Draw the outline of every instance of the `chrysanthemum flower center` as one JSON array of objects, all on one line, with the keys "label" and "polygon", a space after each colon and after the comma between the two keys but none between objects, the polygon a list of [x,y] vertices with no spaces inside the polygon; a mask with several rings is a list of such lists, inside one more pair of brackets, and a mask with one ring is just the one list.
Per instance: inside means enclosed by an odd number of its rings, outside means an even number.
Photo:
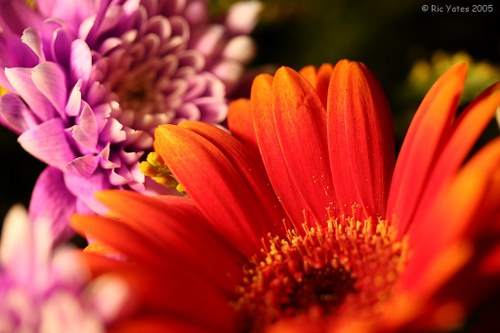
[{"label": "chrysanthemum flower center", "polygon": [[137,71],[134,73],[130,73],[127,78],[118,84],[116,88],[119,98],[120,103],[122,108],[128,110],[132,110],[146,114],[158,113],[160,109],[164,108],[163,101],[163,95],[158,92],[158,87],[154,86],[157,80],[153,71],[151,70],[146,72]]},{"label": "chrysanthemum flower center", "polygon": [[[102,83],[109,93],[112,100],[117,102],[113,107],[111,115],[123,125],[132,129],[143,131],[152,135],[154,130],[159,124],[171,123],[191,117],[200,118],[198,106],[191,100],[208,95],[212,96],[209,90],[213,85],[205,76],[209,75],[201,72],[205,63],[201,53],[194,50],[188,49],[189,33],[189,25],[183,17],[174,17],[152,16],[140,21],[140,26],[123,32],[118,41],[112,38],[103,43],[102,57],[96,60],[94,80]],[[221,103],[225,100],[222,95]]]},{"label": "chrysanthemum flower center", "polygon": [[[167,57],[163,59],[159,56],[152,56],[148,59],[137,58],[137,54],[128,56],[116,61],[117,71],[121,71],[121,75],[112,75],[108,76],[107,81],[115,96],[116,100],[119,104],[121,114],[116,115],[120,122],[125,125],[135,129],[151,131],[154,124],[165,123],[171,122],[175,117],[175,113],[174,109],[180,105],[182,93],[186,88],[177,82],[172,76],[175,71],[177,64],[175,60]],[[135,59],[131,63],[130,59]]]},{"label": "chrysanthemum flower center", "polygon": [[371,221],[373,220],[358,221],[353,218],[330,219],[326,226],[304,227],[303,231],[289,230],[286,238],[269,237],[260,255],[255,256],[245,268],[243,282],[237,289],[238,299],[234,306],[245,316],[248,332],[258,332],[281,319],[303,316],[313,317],[320,320],[328,315],[339,315],[354,311],[358,313],[363,311],[370,312],[376,311],[377,305],[390,295],[395,281],[402,269],[406,258],[406,242],[395,241],[395,233],[385,220]]}]

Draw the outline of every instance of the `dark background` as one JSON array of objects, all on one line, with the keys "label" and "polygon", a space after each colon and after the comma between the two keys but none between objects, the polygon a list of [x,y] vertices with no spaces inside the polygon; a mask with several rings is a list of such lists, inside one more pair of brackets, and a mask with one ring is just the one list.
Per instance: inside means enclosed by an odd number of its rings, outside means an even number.
[{"label": "dark background", "polygon": [[[426,81],[417,86],[409,84],[408,76],[415,62],[422,61],[431,63],[438,50],[450,55],[463,50],[477,62],[488,62],[486,73],[480,71],[472,86],[468,88],[468,95],[472,96],[499,78],[498,66],[500,50],[500,5],[490,1],[483,4],[493,4],[494,13],[435,13],[422,11],[422,5],[461,5],[470,7],[478,1],[417,1],[367,0],[361,1],[335,0],[267,0],[259,24],[253,33],[258,49],[258,54],[251,67],[257,70],[266,65],[273,67],[287,65],[297,69],[310,64],[319,65],[325,62],[334,63],[340,59],[345,58],[364,62],[374,73],[381,82],[388,96],[394,116],[397,139],[400,143],[409,121],[431,80]],[[0,127],[0,150],[1,154],[0,175],[0,219],[14,203],[20,202],[27,205],[35,181],[44,166],[21,149],[17,143],[16,136]],[[214,16],[218,14],[234,1],[212,0]],[[498,135],[497,127],[490,126],[490,135]]]}]

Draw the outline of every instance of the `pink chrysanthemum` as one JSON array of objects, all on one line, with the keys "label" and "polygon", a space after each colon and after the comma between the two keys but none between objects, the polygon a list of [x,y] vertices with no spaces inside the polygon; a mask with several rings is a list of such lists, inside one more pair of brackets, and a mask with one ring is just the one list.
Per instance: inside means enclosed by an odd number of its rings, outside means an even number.
[{"label": "pink chrysanthemum", "polygon": [[19,142],[26,151],[49,165],[37,182],[30,207],[32,218],[47,216],[56,217],[53,231],[65,239],[71,233],[67,227],[68,215],[74,212],[100,211],[102,207],[93,198],[94,191],[110,188],[124,188],[142,192],[149,190],[143,175],[138,168],[138,163],[144,152],[151,149],[153,129],[159,125],[189,119],[216,124],[224,120],[227,112],[226,97],[239,81],[244,65],[253,55],[253,43],[247,35],[253,27],[260,4],[255,1],[235,4],[220,23],[209,21],[206,0],[173,1],[153,0],[135,1],[129,0],[37,1],[34,10],[23,1],[1,0],[0,27],[0,84],[10,92],[0,97],[0,122],[20,135]]},{"label": "pink chrysanthemum", "polygon": [[67,246],[52,248],[54,239],[48,221],[28,222],[26,211],[20,206],[15,206],[10,211],[6,218],[0,242],[0,332],[49,332],[53,333],[74,332],[100,333],[120,314],[128,294],[126,286],[116,278],[107,277],[90,283],[90,274],[78,251]]}]

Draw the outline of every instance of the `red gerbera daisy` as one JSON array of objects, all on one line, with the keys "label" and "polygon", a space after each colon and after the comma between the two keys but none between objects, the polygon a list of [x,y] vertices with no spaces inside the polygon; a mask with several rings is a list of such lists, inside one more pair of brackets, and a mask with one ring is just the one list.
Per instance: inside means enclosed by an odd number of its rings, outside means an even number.
[{"label": "red gerbera daisy", "polygon": [[[489,88],[457,117],[456,112],[466,73],[466,64],[458,64],[445,73],[428,92],[414,118],[395,164],[393,135],[389,110],[381,89],[363,64],[341,60],[336,66],[308,67],[299,72],[283,67],[274,76],[260,75],[254,81],[250,100],[237,100],[230,108],[229,125],[232,135],[206,124],[195,122],[161,126],[155,132],[156,169],[164,165],[185,189],[187,197],[147,197],[123,191],[102,192],[97,197],[113,211],[109,217],[77,216],[72,223],[82,232],[92,234],[107,250],[89,252],[88,257],[96,273],[114,271],[126,278],[136,295],[134,314],[114,329],[119,332],[172,330],[178,332],[335,332],[447,330],[459,326],[468,309],[477,305],[497,284],[500,271],[500,138],[496,138],[467,160],[472,146],[494,115],[500,103],[499,84]],[[125,255],[126,260],[114,260],[99,253],[110,249]],[[463,289],[474,284],[474,290]]]}]

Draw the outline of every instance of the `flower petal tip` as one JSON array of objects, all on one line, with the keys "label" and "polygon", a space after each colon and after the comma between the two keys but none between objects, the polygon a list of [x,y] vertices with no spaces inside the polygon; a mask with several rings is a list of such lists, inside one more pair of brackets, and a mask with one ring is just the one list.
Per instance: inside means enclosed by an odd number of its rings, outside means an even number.
[{"label": "flower petal tip", "polygon": [[117,202],[121,201],[124,198],[135,198],[139,200],[145,196],[143,195],[131,190],[115,189],[109,189],[103,190],[94,193],[95,198],[105,205],[108,203],[116,201]]}]

